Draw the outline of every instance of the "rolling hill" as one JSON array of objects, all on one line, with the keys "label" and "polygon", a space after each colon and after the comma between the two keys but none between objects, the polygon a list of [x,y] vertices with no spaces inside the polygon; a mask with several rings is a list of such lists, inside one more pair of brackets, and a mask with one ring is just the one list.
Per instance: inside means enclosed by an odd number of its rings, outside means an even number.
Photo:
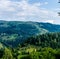
[{"label": "rolling hill", "polygon": [[47,23],[33,22],[29,22],[15,21],[0,21],[0,42],[4,44],[12,46],[16,46],[20,43],[21,43],[28,37],[37,35],[42,34],[48,33],[51,32],[60,32],[60,25],[58,25]]},{"label": "rolling hill", "polygon": [[41,33],[52,32],[59,32],[60,30],[60,25],[51,24],[49,23],[45,23],[33,22],[29,22],[15,21],[0,21],[0,33],[14,34],[16,33],[20,35],[22,34],[23,36],[23,34],[28,35],[33,35]]}]

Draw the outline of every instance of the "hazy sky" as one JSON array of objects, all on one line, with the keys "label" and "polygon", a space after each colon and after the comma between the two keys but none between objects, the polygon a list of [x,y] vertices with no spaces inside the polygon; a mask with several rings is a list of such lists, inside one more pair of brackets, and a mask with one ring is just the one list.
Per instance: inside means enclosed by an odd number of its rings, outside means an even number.
[{"label": "hazy sky", "polygon": [[6,20],[11,21],[9,20],[13,21],[11,20],[18,21],[31,21],[44,22],[48,22],[53,23],[60,24],[60,15],[59,17],[57,13],[60,11],[60,3],[59,5],[58,0],[0,0],[0,20]]}]

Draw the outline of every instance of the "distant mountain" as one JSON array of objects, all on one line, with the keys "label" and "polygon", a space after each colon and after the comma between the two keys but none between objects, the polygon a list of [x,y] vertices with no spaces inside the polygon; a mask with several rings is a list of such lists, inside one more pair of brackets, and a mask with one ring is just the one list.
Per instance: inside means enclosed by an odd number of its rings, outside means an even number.
[{"label": "distant mountain", "polygon": [[[7,44],[15,46],[16,45],[19,43],[23,42],[23,40],[30,36],[41,34],[43,34],[51,32],[60,32],[60,25],[58,25],[47,23],[33,22],[29,22],[15,21],[0,21],[0,42],[4,42],[4,45],[6,43]],[[14,43],[15,43],[15,44],[14,45]]]},{"label": "distant mountain", "polygon": [[0,33],[15,34],[24,35],[35,35],[40,33],[42,33],[40,34],[45,33],[49,31],[42,27],[43,26],[45,25],[43,23],[31,22],[20,22],[16,21],[18,22],[14,21],[10,21],[10,22],[5,21],[1,21],[0,24]]},{"label": "distant mountain", "polygon": [[44,23],[34,22],[29,22],[15,21],[0,21],[0,33],[3,33],[12,34],[16,33],[20,35],[22,34],[23,36],[23,34],[28,35],[33,35],[41,33],[52,32],[60,32],[60,25],[57,25],[48,23]]}]

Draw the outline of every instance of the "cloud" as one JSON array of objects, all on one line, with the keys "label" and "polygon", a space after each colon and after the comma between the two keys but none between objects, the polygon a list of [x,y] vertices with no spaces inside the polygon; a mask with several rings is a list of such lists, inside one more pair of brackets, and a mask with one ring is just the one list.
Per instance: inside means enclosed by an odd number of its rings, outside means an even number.
[{"label": "cloud", "polygon": [[53,23],[54,23],[54,20],[47,20],[44,22]]},{"label": "cloud", "polygon": [[28,0],[12,1],[13,0],[0,0],[0,19],[11,20],[25,21],[37,21],[42,22],[40,21],[45,22],[47,21],[44,20],[48,20],[48,21],[47,22],[51,22],[51,23],[55,22],[53,20],[49,20],[47,19],[53,19],[56,20],[54,19],[58,18],[57,13],[56,13],[52,11],[47,9],[41,8],[42,5],[47,5],[48,3],[49,2],[39,3],[41,2],[36,2],[32,4],[29,3]]},{"label": "cloud", "polygon": [[47,5],[48,3],[49,2],[45,2],[43,3]]}]

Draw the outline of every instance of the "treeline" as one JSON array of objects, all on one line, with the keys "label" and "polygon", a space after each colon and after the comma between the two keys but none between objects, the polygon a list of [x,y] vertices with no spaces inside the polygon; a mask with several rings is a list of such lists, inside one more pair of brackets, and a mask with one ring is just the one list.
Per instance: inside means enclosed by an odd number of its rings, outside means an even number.
[{"label": "treeline", "polygon": [[3,50],[4,49],[0,49],[0,59],[60,59],[60,49],[53,49],[49,47],[42,48],[40,47],[36,48],[38,47],[30,47],[32,46],[28,47],[20,48],[14,49],[10,49],[6,48]]},{"label": "treeline", "polygon": [[31,44],[29,45],[35,45],[41,47],[49,47],[56,48],[60,48],[60,33],[48,33],[44,34],[36,36],[29,37],[26,41],[25,39],[25,45]]}]

